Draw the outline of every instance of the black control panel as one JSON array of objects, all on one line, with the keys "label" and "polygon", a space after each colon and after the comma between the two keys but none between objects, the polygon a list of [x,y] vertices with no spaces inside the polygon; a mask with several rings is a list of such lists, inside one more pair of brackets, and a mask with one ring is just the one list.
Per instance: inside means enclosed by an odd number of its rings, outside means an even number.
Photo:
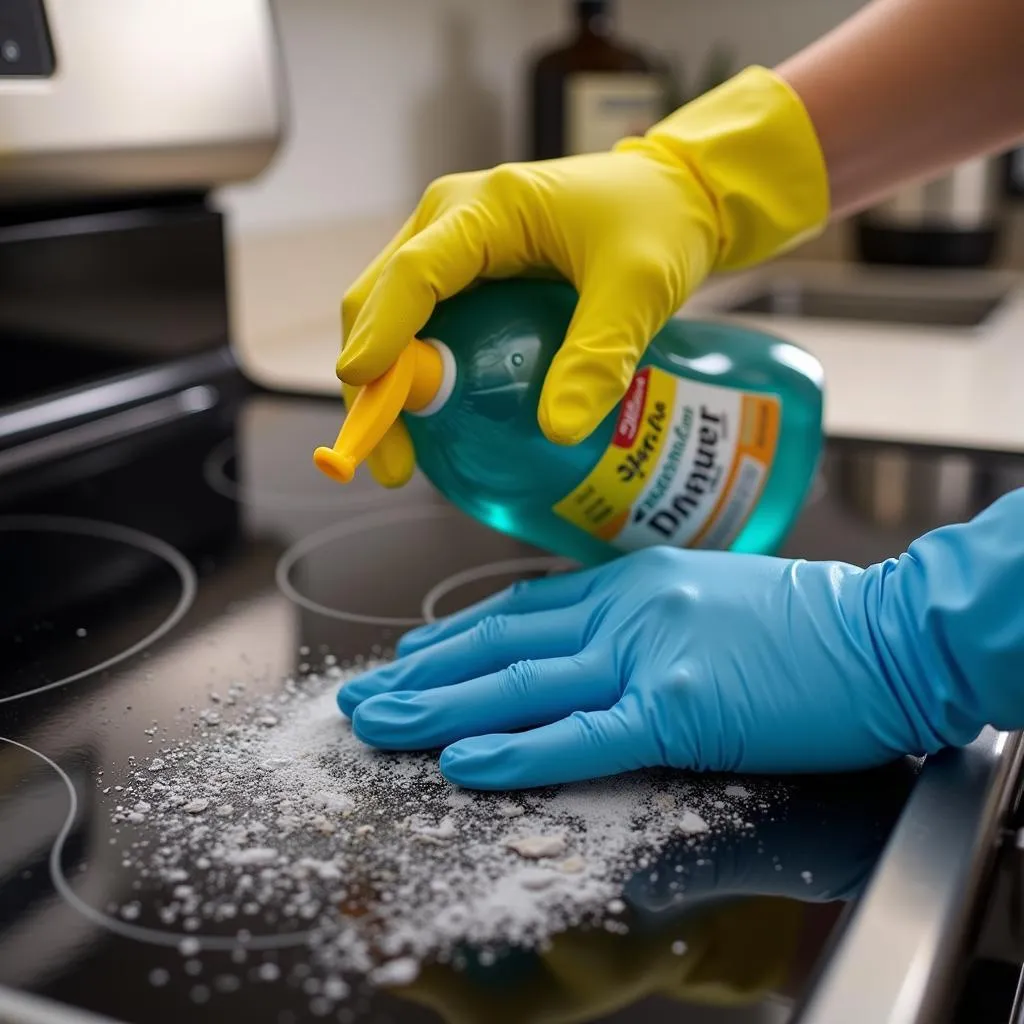
[{"label": "black control panel", "polygon": [[44,7],[41,0],[0,0],[0,78],[51,77],[55,69],[55,59]]}]

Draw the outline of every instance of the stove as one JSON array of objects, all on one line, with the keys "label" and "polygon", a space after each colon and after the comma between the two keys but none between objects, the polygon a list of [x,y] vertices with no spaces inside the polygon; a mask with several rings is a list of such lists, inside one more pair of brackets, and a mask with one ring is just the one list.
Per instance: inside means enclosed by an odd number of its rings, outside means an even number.
[{"label": "stove", "polygon": [[[978,976],[991,1002],[993,970],[1012,987],[1020,973],[1020,928],[987,912],[1015,871],[1000,843],[1016,826],[1019,737],[987,731],[968,749],[852,775],[769,780],[779,800],[745,808],[746,826],[699,846],[673,842],[638,854],[595,919],[556,932],[541,947],[482,951],[465,942],[456,961],[425,958],[412,985],[370,983],[365,969],[322,978],[310,950],[314,932],[271,898],[238,917],[161,917],[175,882],[134,868],[161,840],[141,811],[120,810],[126,779],[171,744],[191,736],[215,693],[270,700],[334,667],[387,656],[401,632],[472,603],[518,579],[566,570],[566,564],[464,517],[419,476],[398,492],[379,490],[365,474],[342,489],[314,470],[310,453],[337,430],[341,402],[267,391],[251,384],[233,358],[224,293],[220,218],[203,197],[178,196],[140,213],[93,214],[88,229],[63,230],[63,215],[0,229],[0,264],[25,266],[26,246],[47,288],[20,293],[16,316],[0,314],[0,334],[21,386],[0,398],[0,870],[0,1021],[143,1023],[237,1019],[269,1024],[325,1019],[347,1022],[604,1021],[775,1022],[979,1020]],[[831,441],[818,480],[782,554],[866,563],[897,553],[924,530],[973,514],[1024,479],[1024,457]],[[71,250],[82,275],[99,274],[108,288],[91,316],[66,316],[63,288],[84,289],[54,270]],[[755,788],[765,780],[672,776],[702,801],[726,785]],[[369,889],[337,909],[340,916],[372,915],[385,896]],[[167,852],[193,881],[213,870],[184,845]],[[671,899],[656,878],[689,879]],[[639,787],[664,783],[664,773],[640,774]],[[172,301],[188,294],[186,317]]]},{"label": "stove", "polygon": [[[314,1020],[319,1012],[339,1021],[532,1020],[557,1012],[572,1020],[839,1020],[829,1009],[855,997],[863,1015],[865,977],[875,977],[885,999],[906,990],[902,970],[930,949],[922,993],[950,992],[940,980],[963,951],[966,918],[982,887],[988,849],[1010,800],[1017,739],[985,733],[973,747],[922,765],[910,761],[862,775],[786,780],[785,814],[754,822],[751,835],[722,842],[714,856],[714,899],[651,908],[642,924],[604,949],[607,933],[579,928],[553,940],[576,970],[617,962],[617,988],[581,992],[551,967],[550,951],[519,954],[474,972],[436,966],[413,998],[380,989],[367,993],[348,977],[352,999],[310,1007],[302,936],[274,941],[274,924],[259,921],[201,938],[190,976],[179,948],[187,931],[134,926],[108,909],[128,899],[159,900],[159,887],[132,890],[109,821],[114,800],[96,784],[111,767],[148,756],[147,724],[243,679],[252,692],[272,694],[302,666],[385,654],[405,628],[457,609],[519,578],[559,570],[560,562],[464,518],[418,477],[402,492],[381,492],[367,479],[341,490],[313,470],[308,453],[337,426],[339,403],[263,392],[250,386],[225,354],[220,371],[202,380],[206,402],[180,402],[177,414],[13,471],[0,508],[0,563],[6,568],[0,619],[0,1009],[4,1020],[214,1021],[237,1016],[255,1022]],[[784,553],[864,561],[896,553],[938,516],[915,490],[902,516],[890,486],[873,497],[866,483],[898,459],[913,480],[961,465],[965,455],[844,444],[830,446],[818,483]],[[973,456],[964,514],[1017,483],[1024,471],[1018,459]],[[672,945],[702,929],[715,937],[699,983],[673,987]],[[774,959],[777,921],[796,918],[799,941],[785,963]],[[259,955],[270,948],[279,972],[272,983],[261,979]],[[908,945],[886,933],[900,913]],[[743,919],[744,942],[729,932]]]}]

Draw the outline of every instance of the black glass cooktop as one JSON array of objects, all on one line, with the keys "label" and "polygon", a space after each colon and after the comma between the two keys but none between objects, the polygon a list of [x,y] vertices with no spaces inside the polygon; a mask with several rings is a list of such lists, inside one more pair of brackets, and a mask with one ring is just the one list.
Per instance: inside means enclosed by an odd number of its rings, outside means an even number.
[{"label": "black glass cooktop", "polygon": [[[301,673],[386,652],[399,634],[428,615],[444,615],[519,578],[550,570],[542,554],[465,519],[419,478],[399,492],[381,492],[366,478],[342,490],[313,470],[310,452],[337,432],[338,403],[257,392],[231,377],[210,383],[206,402],[183,402],[177,415],[5,478],[0,495],[0,988],[0,1018],[61,1020],[62,1010],[35,1017],[36,998],[75,1011],[124,1022],[223,1021],[276,1024],[319,1019],[386,1022],[788,1021],[847,908],[857,898],[917,776],[913,762],[844,778],[779,780],[787,799],[770,814],[749,810],[751,828],[720,838],[710,851],[678,842],[650,855],[621,886],[620,927],[589,923],[555,934],[543,948],[476,955],[471,942],[449,962],[425,962],[411,984],[367,986],[355,971],[324,985],[303,944],[252,943],[294,926],[265,901],[247,921],[221,920],[212,944],[179,919],[133,927],[121,908],[133,901],[146,922],[172,882],[138,876],[125,868],[126,842],[136,851],[155,841],[142,819],[130,836],[111,822],[119,792],[101,782],[153,757],[151,722],[189,724],[177,711],[208,706],[210,692],[272,695]],[[900,552],[913,537],[933,525],[968,516],[1024,479],[1019,461],[846,444],[830,447],[820,478],[784,553],[867,562]],[[339,915],[372,913],[375,893],[368,890],[336,909]],[[665,877],[688,878],[680,894],[666,899]],[[191,879],[206,870],[176,850]],[[695,791],[723,781],[693,778]]]}]

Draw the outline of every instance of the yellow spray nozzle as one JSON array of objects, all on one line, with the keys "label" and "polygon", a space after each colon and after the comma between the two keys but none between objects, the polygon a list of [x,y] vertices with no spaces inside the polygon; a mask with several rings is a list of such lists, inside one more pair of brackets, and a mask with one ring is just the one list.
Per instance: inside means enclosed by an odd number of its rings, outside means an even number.
[{"label": "yellow spray nozzle", "polygon": [[357,464],[351,456],[340,454],[334,447],[320,446],[314,450],[314,464],[326,475],[338,482],[344,484],[350,482],[353,478]]},{"label": "yellow spray nozzle", "polygon": [[314,464],[325,474],[340,483],[350,483],[358,466],[376,447],[403,410],[418,412],[428,407],[442,388],[444,369],[441,353],[433,346],[415,338],[381,377],[360,389],[346,416],[334,445],[317,447],[313,454]]}]

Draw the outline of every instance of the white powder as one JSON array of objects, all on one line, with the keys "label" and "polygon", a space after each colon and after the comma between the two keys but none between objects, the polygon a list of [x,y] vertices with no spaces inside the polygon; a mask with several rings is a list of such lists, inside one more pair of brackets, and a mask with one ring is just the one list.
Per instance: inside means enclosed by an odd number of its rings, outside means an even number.
[{"label": "white powder", "polygon": [[[708,831],[708,826],[705,820],[701,816],[691,809],[686,809],[679,823],[679,831],[687,835],[695,835]],[[722,802],[720,801],[714,801],[712,805],[717,809]]]},{"label": "white powder", "polygon": [[407,985],[414,981],[419,972],[419,966],[416,960],[407,957],[394,960],[376,969],[371,976],[375,983],[382,986],[394,986]]},{"label": "white powder", "polygon": [[556,876],[550,871],[538,869],[531,872],[522,872],[519,877],[521,887],[529,890],[538,891],[549,887],[555,882]]},{"label": "white powder", "polygon": [[333,814],[343,814],[351,811],[354,806],[354,800],[343,792],[334,792],[325,790],[314,794],[313,800],[314,806]]},{"label": "white powder", "polygon": [[349,987],[343,979],[335,976],[330,976],[324,982],[323,989],[324,996],[330,1000],[337,1001],[343,999],[348,995]]},{"label": "white powder", "polygon": [[[302,957],[316,982],[310,1013],[328,1012],[349,993],[347,975],[384,986],[410,983],[426,959],[450,960],[464,943],[488,953],[493,947],[542,945],[558,932],[584,924],[629,930],[622,884],[643,868],[650,875],[660,852],[672,844],[712,857],[716,841],[751,828],[722,797],[736,797],[764,817],[785,791],[766,780],[754,790],[667,771],[638,772],[588,783],[502,794],[458,790],[441,777],[435,755],[375,752],[358,741],[336,707],[336,689],[346,674],[332,666],[325,675],[286,681],[280,693],[250,698],[233,684],[220,723],[196,714],[191,739],[162,746],[140,772],[133,763],[108,801],[124,865],[145,882],[130,906],[142,906],[139,924],[160,929],[260,936],[285,932],[307,932],[309,949]],[[269,958],[242,976],[274,982],[281,969]],[[199,955],[202,943],[186,936],[178,946],[184,958]],[[683,876],[672,874],[671,898],[684,899]]]},{"label": "white powder", "polygon": [[455,838],[458,833],[458,829],[451,817],[446,817],[436,826],[423,825],[412,829],[413,834],[422,839],[438,842],[443,842]]},{"label": "white powder", "polygon": [[227,864],[240,867],[269,864],[274,862],[277,858],[277,850],[272,848],[253,847],[244,849],[232,850],[224,852],[223,859]]},{"label": "white powder", "polygon": [[524,858],[535,859],[561,856],[566,850],[566,841],[563,835],[549,836],[538,835],[508,840],[506,844],[508,848],[514,851]]}]

